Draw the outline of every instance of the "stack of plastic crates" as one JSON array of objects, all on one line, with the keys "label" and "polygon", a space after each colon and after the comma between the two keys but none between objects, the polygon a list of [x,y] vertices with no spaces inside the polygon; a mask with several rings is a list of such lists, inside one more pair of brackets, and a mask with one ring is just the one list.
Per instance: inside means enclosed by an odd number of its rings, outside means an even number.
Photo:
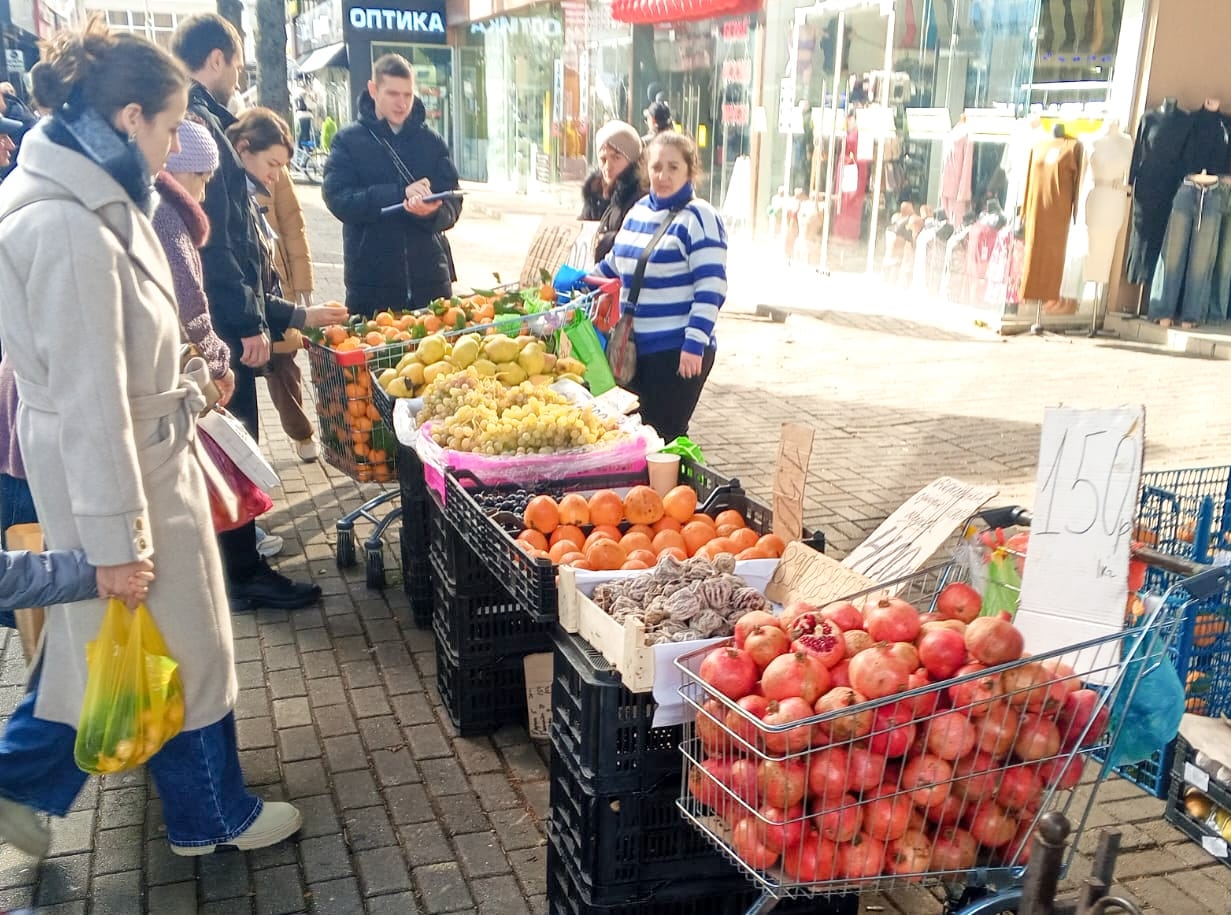
[{"label": "stack of plastic crates", "polygon": [[[397,478],[397,442],[390,418],[383,416],[373,391],[378,388],[372,373],[395,367],[407,349],[403,343],[365,349],[337,350],[314,342],[309,344],[309,363],[315,392],[321,444],[326,462],[358,482],[393,483]],[[369,588],[383,588],[385,584],[383,536],[387,527],[400,517],[400,509],[395,507],[379,519],[374,513],[382,505],[398,498],[398,490],[388,490],[338,520],[336,554],[338,567],[349,567],[356,562],[354,523],[361,518],[373,523],[373,533],[364,543],[366,578]]]},{"label": "stack of plastic crates", "polygon": [[420,629],[431,629],[434,603],[431,569],[429,555],[430,533],[429,500],[421,461],[413,448],[398,446],[397,461],[403,523],[400,538],[403,574],[403,587],[409,602],[414,623]]}]

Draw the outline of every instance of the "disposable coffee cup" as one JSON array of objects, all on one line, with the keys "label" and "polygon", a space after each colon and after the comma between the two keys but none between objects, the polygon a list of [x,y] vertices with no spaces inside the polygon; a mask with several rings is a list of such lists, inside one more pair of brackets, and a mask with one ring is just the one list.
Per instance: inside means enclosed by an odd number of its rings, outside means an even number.
[{"label": "disposable coffee cup", "polygon": [[664,496],[678,484],[680,459],[680,455],[665,453],[655,453],[647,455],[647,460],[649,484],[660,496]]}]

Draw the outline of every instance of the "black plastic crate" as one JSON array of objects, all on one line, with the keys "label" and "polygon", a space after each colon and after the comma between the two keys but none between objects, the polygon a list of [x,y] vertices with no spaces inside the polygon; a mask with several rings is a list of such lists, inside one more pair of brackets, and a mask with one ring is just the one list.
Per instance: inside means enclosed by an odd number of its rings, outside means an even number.
[{"label": "black plastic crate", "polygon": [[[1231,851],[1227,851],[1227,842],[1213,823],[1194,818],[1187,810],[1184,804],[1185,793],[1191,787],[1195,787],[1215,805],[1225,811],[1231,812],[1231,786],[1223,785],[1195,765],[1195,749],[1182,737],[1177,737],[1174,746],[1174,757],[1164,816],[1166,820],[1203,848],[1213,857],[1231,868]],[[1192,763],[1192,768],[1186,768],[1188,763]]]},{"label": "black plastic crate", "polygon": [[524,724],[528,716],[523,661],[521,657],[493,662],[463,662],[436,637],[437,683],[443,704],[459,734],[466,737],[487,735],[506,724]]},{"label": "black plastic crate", "polygon": [[495,593],[506,593],[481,559],[471,543],[467,541],[447,518],[443,508],[432,497],[427,502],[429,521],[429,537],[428,554],[434,572],[445,584],[451,592],[459,595],[480,597]]},{"label": "black plastic crate", "polygon": [[430,538],[429,497],[424,475],[422,463],[414,450],[399,443],[396,454],[403,522],[403,536],[404,552],[418,560],[427,561]]},{"label": "black plastic crate", "polygon": [[431,571],[429,563],[412,555],[404,526],[400,542],[401,547],[404,590],[409,601],[415,626],[420,629],[431,628],[434,608]]},{"label": "black plastic crate", "polygon": [[652,723],[657,706],[651,693],[633,693],[623,686],[619,672],[584,639],[558,629],[553,633],[552,734],[553,753],[568,759],[586,789],[596,793],[645,790],[667,782],[678,785],[681,771],[679,748],[682,738],[682,725],[653,728]]},{"label": "black plastic crate", "polygon": [[[472,474],[463,471],[446,473],[445,516],[495,577],[505,583],[516,600],[537,621],[554,621],[558,619],[558,591],[556,566],[548,559],[532,557],[518,546],[514,536],[489,517],[469,490],[520,489],[517,485],[486,486]],[[680,483],[694,486],[702,509],[711,513],[726,509],[736,509],[744,515],[749,527],[761,534],[771,531],[772,510],[742,490],[737,480],[727,478],[704,466],[682,459],[680,467]],[[643,471],[639,473],[567,478],[535,484],[538,490],[586,491],[627,488],[647,483],[648,475]],[[804,537],[813,547],[823,552],[825,543],[823,534],[805,530]]]},{"label": "black plastic crate", "polygon": [[483,593],[473,596],[458,594],[439,577],[433,566],[433,592],[435,596],[434,629],[437,640],[463,663],[499,661],[552,650],[550,631],[554,624],[534,622],[484,570],[487,586]]}]

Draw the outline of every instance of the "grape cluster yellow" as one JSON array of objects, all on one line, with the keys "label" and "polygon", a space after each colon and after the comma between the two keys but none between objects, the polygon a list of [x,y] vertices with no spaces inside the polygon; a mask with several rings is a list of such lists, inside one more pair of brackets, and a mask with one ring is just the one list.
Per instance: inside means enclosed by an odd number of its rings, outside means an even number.
[{"label": "grape cluster yellow", "polygon": [[579,407],[548,387],[527,381],[509,388],[497,379],[468,370],[435,379],[423,392],[424,405],[417,420],[421,424],[432,420],[432,438],[438,445],[452,450],[493,455],[546,454],[608,442],[621,436],[614,422],[598,418],[589,407]]}]

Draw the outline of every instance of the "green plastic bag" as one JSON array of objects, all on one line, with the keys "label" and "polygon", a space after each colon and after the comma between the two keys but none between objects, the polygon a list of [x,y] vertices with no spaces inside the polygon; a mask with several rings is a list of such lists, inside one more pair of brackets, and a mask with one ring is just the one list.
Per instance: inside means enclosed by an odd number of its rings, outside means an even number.
[{"label": "green plastic bag", "polygon": [[662,449],[663,453],[677,454],[699,465],[705,465],[704,455],[700,447],[685,436],[680,436]]},{"label": "green plastic bag", "polygon": [[585,379],[593,395],[598,396],[616,387],[603,347],[596,330],[589,318],[580,309],[575,312],[564,330],[572,346],[573,356],[586,365]]},{"label": "green plastic bag", "polygon": [[996,549],[992,554],[988,562],[987,581],[980,616],[996,616],[1002,611],[1008,612],[1012,618],[1016,615],[1021,588],[1021,579],[1017,569],[1017,558],[1003,549]]}]

